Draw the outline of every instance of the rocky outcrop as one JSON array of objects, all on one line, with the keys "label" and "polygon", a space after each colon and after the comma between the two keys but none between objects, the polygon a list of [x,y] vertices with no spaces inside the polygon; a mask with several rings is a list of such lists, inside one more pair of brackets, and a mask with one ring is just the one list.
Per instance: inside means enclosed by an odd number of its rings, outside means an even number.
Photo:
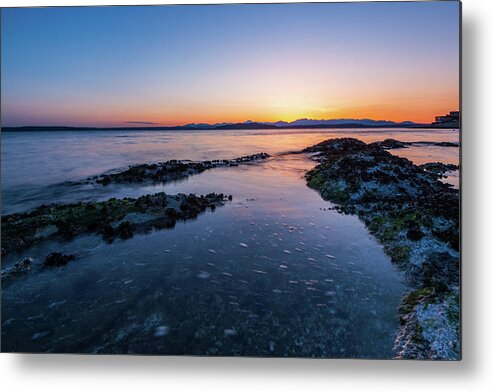
[{"label": "rocky outcrop", "polygon": [[172,160],[164,162],[151,164],[141,164],[129,166],[127,169],[113,173],[96,176],[87,179],[85,183],[95,183],[105,185],[112,183],[164,183],[184,179],[191,175],[198,174],[211,169],[221,167],[235,166],[261,160],[267,159],[270,155],[264,152],[229,160],[215,160],[198,162],[188,161]]},{"label": "rocky outcrop", "polygon": [[7,267],[1,270],[1,281],[3,282],[7,280],[23,276],[28,273],[36,266],[32,257],[25,257],[16,262],[13,266]]},{"label": "rocky outcrop", "polygon": [[459,143],[449,142],[439,142],[421,141],[411,142],[412,145],[419,145],[417,146],[427,145],[441,147],[456,147],[456,148],[460,147],[460,144]]},{"label": "rocky outcrop", "polygon": [[43,263],[43,266],[48,267],[52,267],[68,265],[69,261],[75,260],[75,256],[73,255],[65,255],[61,253],[57,252],[51,252],[45,259]]},{"label": "rocky outcrop", "polygon": [[28,257],[23,258],[18,261],[12,266],[2,269],[1,274],[1,279],[3,283],[23,276],[34,271],[38,271],[43,268],[58,267],[65,266],[71,261],[75,260],[75,255],[67,255],[57,252],[52,252],[45,258],[43,262],[36,262],[34,258]]},{"label": "rocky outcrop", "polygon": [[99,202],[88,202],[64,205],[44,205],[30,212],[13,214],[2,217],[1,233],[2,249],[5,254],[13,251],[25,249],[34,244],[43,240],[55,238],[64,238],[69,239],[84,233],[99,233],[108,243],[117,238],[125,240],[132,237],[134,233],[143,232],[154,229],[171,228],[180,220],[192,219],[207,209],[213,210],[218,206],[222,206],[228,199],[227,195],[211,193],[205,196],[187,195],[183,194],[169,195],[162,193],[151,194],[136,198],[111,199]]},{"label": "rocky outcrop", "polygon": [[380,147],[384,149],[386,149],[408,148],[408,147],[413,144],[409,142],[403,142],[393,139],[388,138],[382,141],[379,141],[371,143],[370,146],[375,146]]},{"label": "rocky outcrop", "polygon": [[439,162],[432,162],[430,163],[426,163],[419,166],[421,168],[427,171],[435,174],[440,178],[447,177],[444,175],[448,172],[451,172],[459,169],[459,166],[454,164],[446,164]]},{"label": "rocky outcrop", "polygon": [[401,309],[401,326],[395,349],[397,358],[457,359],[460,353],[459,334],[459,191],[438,180],[440,174],[425,170],[406,159],[390,154],[381,143],[366,144],[356,139],[349,138],[329,139],[306,149],[305,152],[316,152],[314,158],[320,163],[306,175],[308,185],[319,191],[322,197],[336,204],[340,212],[358,215],[372,233],[384,246],[384,250],[405,272],[409,280],[417,289],[404,297]]}]

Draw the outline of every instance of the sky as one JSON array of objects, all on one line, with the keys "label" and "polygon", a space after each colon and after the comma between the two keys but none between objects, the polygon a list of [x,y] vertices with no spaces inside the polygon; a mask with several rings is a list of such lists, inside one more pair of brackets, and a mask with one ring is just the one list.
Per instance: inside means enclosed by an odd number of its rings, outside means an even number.
[{"label": "sky", "polygon": [[428,2],[224,5],[184,6],[13,8],[1,10],[1,126],[44,125],[97,126],[127,126],[144,123],[167,126],[200,123],[259,121],[292,121],[298,119],[368,118],[401,121],[431,122],[437,116],[459,109],[459,3],[454,1]]}]

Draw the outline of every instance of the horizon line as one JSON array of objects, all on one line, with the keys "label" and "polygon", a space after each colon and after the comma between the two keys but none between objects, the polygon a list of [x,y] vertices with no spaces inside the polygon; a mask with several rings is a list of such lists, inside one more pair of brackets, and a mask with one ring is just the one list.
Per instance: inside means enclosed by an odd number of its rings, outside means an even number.
[{"label": "horizon line", "polygon": [[[180,128],[193,127],[197,128],[204,127],[239,126],[243,125],[256,124],[270,126],[274,126],[281,128],[307,126],[298,124],[295,122],[304,121],[311,121],[319,123],[327,122],[348,121],[361,122],[365,121],[377,123],[387,123],[390,125],[410,124],[421,125],[431,125],[431,122],[417,122],[410,120],[397,121],[384,119],[362,118],[342,118],[320,119],[306,117],[302,117],[292,121],[279,120],[275,121],[257,121],[248,119],[242,122],[230,122],[226,121],[210,123],[204,122],[188,122],[180,124],[166,125],[163,123],[147,121],[133,120],[129,120],[122,123],[122,125],[79,125],[59,124],[37,125],[33,124],[25,125],[1,125],[0,128],[65,128],[88,129],[120,129],[124,128],[133,129],[137,129],[174,128]],[[348,125],[349,123],[344,124],[318,124],[321,125]],[[365,124],[354,124],[360,126],[365,126]],[[281,123],[286,125],[277,126]]]}]

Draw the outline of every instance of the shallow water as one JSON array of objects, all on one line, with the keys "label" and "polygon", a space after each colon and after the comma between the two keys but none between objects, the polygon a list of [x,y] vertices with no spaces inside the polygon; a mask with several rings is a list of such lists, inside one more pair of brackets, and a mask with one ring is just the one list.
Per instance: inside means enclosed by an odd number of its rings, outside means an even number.
[{"label": "shallow water", "polygon": [[[100,149],[101,163],[94,158],[87,160],[89,167],[82,167],[89,136],[50,135],[55,156],[51,158],[48,142],[36,134],[38,149],[32,162],[10,162],[17,153],[28,155],[29,145],[29,135],[2,134],[3,162],[2,191],[10,196],[2,207],[7,210],[24,209],[50,200],[67,201],[114,196],[133,196],[157,191],[206,193],[214,191],[233,195],[233,201],[192,221],[177,224],[174,229],[159,231],[108,244],[91,235],[69,241],[43,243],[20,254],[12,254],[2,258],[2,267],[10,265],[25,255],[41,260],[52,250],[75,254],[77,259],[66,267],[44,270],[2,285],[2,350],[11,351],[225,355],[390,358],[398,324],[397,307],[406,288],[401,271],[397,271],[376,241],[356,217],[339,214],[314,191],[305,186],[304,173],[315,164],[305,155],[296,154],[275,156],[263,162],[236,167],[215,169],[176,183],[143,187],[131,186],[89,187],[47,186],[56,182],[77,179],[131,163],[182,158],[200,159],[227,158],[263,151],[273,154],[302,148],[325,139],[329,135],[311,132],[296,134],[269,134],[265,139],[256,134],[227,135],[218,147],[217,137],[186,135],[185,140],[174,134],[169,136],[146,132],[144,145],[151,148],[151,153],[143,159],[145,147],[133,145],[129,152],[114,132],[113,144],[104,136],[90,143]],[[19,186],[39,195],[33,200],[13,200]],[[394,138],[415,137],[419,140],[431,140],[431,136],[413,135],[407,132]],[[385,136],[359,133],[363,140],[382,140]],[[27,179],[28,166],[37,173],[35,182]],[[25,180],[12,175],[8,170],[19,170]],[[449,154],[459,150],[450,148],[443,152]],[[159,143],[161,137],[175,139]]]}]

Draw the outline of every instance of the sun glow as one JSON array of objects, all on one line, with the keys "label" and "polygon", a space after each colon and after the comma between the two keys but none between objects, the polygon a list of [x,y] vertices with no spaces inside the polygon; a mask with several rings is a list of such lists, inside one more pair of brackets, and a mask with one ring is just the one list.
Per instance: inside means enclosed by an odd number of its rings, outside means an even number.
[{"label": "sun glow", "polygon": [[[170,126],[192,123],[242,122],[248,120],[261,122],[292,121],[302,118],[321,119],[352,118],[430,123],[438,115],[459,108],[459,47],[458,8],[456,2],[438,2],[432,5],[379,5],[379,13],[361,12],[350,17],[330,4],[213,7],[201,8],[200,17],[193,12],[193,7],[120,8],[107,15],[101,8],[73,9],[2,10],[2,126],[38,125],[125,126],[134,121]],[[246,21],[246,9],[250,16]]]}]

